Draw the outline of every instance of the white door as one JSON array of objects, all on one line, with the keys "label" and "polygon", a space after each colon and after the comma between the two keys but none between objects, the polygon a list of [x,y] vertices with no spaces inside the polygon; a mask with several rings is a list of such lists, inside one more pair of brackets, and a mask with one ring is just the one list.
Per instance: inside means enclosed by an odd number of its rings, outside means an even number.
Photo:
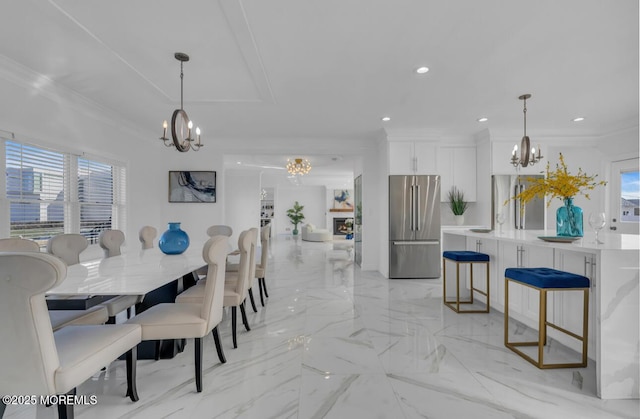
[{"label": "white door", "polygon": [[609,228],[614,232],[625,234],[639,234],[640,218],[640,175],[639,158],[612,162],[610,206],[612,212],[609,216]]}]

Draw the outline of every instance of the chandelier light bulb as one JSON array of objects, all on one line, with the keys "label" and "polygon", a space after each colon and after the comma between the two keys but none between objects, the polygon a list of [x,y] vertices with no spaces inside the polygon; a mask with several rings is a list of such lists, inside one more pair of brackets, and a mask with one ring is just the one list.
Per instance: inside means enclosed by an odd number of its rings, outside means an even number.
[{"label": "chandelier light bulb", "polygon": [[296,158],[294,160],[288,159],[286,167],[288,173],[294,176],[297,175],[304,175],[309,173],[311,169],[311,165],[308,159]]}]

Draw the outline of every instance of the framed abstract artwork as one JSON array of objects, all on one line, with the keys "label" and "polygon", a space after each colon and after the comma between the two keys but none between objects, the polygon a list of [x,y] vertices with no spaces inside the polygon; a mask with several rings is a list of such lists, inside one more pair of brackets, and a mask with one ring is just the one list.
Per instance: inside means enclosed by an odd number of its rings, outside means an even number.
[{"label": "framed abstract artwork", "polygon": [[353,199],[353,190],[342,189],[340,190],[334,190],[334,209],[349,210],[353,211],[354,206]]},{"label": "framed abstract artwork", "polygon": [[169,202],[176,203],[216,203],[216,171],[169,171]]}]

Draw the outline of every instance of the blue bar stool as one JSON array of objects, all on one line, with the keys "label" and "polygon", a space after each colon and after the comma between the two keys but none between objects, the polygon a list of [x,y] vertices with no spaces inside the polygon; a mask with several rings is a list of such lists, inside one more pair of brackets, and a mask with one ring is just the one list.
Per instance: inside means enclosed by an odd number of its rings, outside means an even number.
[{"label": "blue bar stool", "polygon": [[[549,268],[508,268],[505,272],[504,345],[540,369],[586,367],[587,363],[588,323],[589,289],[590,283],[589,279],[583,276]],[[509,313],[509,282],[511,282],[526,286],[539,291],[539,317],[538,340],[525,342],[510,342],[508,337]],[[547,292],[558,292],[561,291],[583,291],[583,327],[582,336],[576,334],[548,321],[547,316]],[[551,327],[576,339],[582,343],[582,358],[580,363],[563,363],[545,364],[543,348],[547,340],[547,327]],[[538,346],[538,361],[517,348],[523,346]]]},{"label": "blue bar stool", "polygon": [[[489,255],[472,251],[445,251],[443,254],[443,303],[457,313],[488,313],[490,309],[490,287],[489,264],[490,260]],[[454,262],[456,265],[456,299],[453,301],[447,301],[446,283],[446,268],[447,260]],[[469,300],[463,301],[460,300],[460,264],[465,264],[469,265],[470,275],[470,295]],[[486,292],[474,287],[473,264],[486,264]],[[486,297],[486,309],[482,310],[460,310],[460,304],[473,304],[474,300],[474,291]]]}]

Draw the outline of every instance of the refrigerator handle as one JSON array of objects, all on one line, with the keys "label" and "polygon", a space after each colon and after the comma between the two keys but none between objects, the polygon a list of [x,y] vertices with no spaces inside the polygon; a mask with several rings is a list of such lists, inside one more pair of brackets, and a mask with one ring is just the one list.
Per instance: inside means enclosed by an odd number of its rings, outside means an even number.
[{"label": "refrigerator handle", "polygon": [[[520,228],[523,229],[525,229],[526,214],[526,207],[523,203],[523,205],[521,209]],[[520,193],[525,192],[523,191],[527,188],[526,187],[525,185],[521,185],[520,188]]]},{"label": "refrigerator handle", "polygon": [[414,204],[414,187],[415,186],[411,185],[409,193],[410,203],[409,208],[410,228],[412,232],[414,229],[414,216],[413,212]]},{"label": "refrigerator handle", "polygon": [[415,195],[414,199],[415,205],[415,215],[414,213],[415,219],[415,230],[419,231],[421,230],[420,219],[421,210],[420,203],[421,199],[419,198],[421,197],[420,190],[420,185],[416,185],[415,188]]},{"label": "refrigerator handle", "polygon": [[[514,203],[514,229],[518,230],[519,226],[519,214],[520,200],[515,198]],[[514,185],[514,193],[513,197],[518,195],[518,185]]]}]

